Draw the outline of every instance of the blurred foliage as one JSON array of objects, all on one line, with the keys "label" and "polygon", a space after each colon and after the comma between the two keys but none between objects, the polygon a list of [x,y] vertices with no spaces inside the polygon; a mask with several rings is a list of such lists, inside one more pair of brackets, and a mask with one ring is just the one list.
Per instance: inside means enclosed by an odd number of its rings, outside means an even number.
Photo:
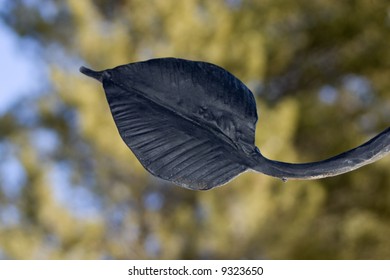
[{"label": "blurred foliage", "polygon": [[[0,18],[23,38],[28,38],[39,43],[50,71],[51,86],[38,97],[21,101],[0,118],[0,159],[3,165],[12,161],[18,164],[22,178],[16,183],[17,189],[9,194],[7,173],[0,176],[0,253],[6,259],[288,259],[390,259],[390,186],[389,157],[351,173],[323,180],[283,182],[260,174],[245,173],[224,187],[205,192],[194,192],[177,187],[153,177],[146,172],[119,137],[100,85],[78,73],[78,67],[84,63],[95,69],[104,69],[134,61],[170,56],[212,62],[229,70],[250,86],[258,99],[259,116],[256,143],[267,157],[285,161],[306,161],[319,160],[356,146],[388,126],[390,122],[390,3],[386,0],[307,0],[285,1],[205,0],[165,1],[51,0],[30,1],[16,0],[7,2]],[[7,214],[15,218],[13,222],[7,222]],[[65,199],[57,194],[60,188]]]}]

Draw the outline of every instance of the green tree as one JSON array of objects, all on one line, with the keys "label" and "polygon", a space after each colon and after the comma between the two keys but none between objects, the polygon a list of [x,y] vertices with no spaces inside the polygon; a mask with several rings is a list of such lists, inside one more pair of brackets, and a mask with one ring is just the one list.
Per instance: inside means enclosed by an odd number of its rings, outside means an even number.
[{"label": "green tree", "polygon": [[[40,0],[29,4],[21,0],[8,2],[1,19],[23,38],[28,38],[39,43],[50,74],[50,84],[39,97],[22,101],[0,118],[1,160],[6,163],[12,158],[20,162],[25,175],[15,196],[10,197],[4,192],[6,180],[0,180],[0,209],[17,209],[18,223],[2,225],[0,229],[0,251],[5,258],[30,259],[88,259],[105,258],[124,259],[147,258],[296,259],[374,259],[390,257],[390,186],[389,158],[349,174],[323,180],[282,182],[260,174],[245,173],[224,187],[205,192],[194,192],[179,188],[149,175],[121,140],[117,132],[101,88],[77,72],[81,64],[91,65],[94,69],[105,69],[129,62],[158,57],[172,56],[212,62],[226,68],[248,84],[257,97],[259,116],[256,143],[267,157],[287,161],[309,161],[321,159],[357,145],[389,125],[390,51],[388,40],[390,28],[387,0],[325,1],[300,0],[294,1],[197,0],[175,1]],[[42,132],[55,140],[52,149],[47,149],[46,144],[33,140]],[[65,188],[67,196],[61,200],[55,193]]]}]

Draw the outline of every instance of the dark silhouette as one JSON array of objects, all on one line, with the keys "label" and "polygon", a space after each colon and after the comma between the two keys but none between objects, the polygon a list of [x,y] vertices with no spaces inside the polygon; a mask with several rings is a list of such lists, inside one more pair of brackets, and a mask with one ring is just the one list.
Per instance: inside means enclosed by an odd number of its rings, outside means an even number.
[{"label": "dark silhouette", "polygon": [[381,158],[390,152],[390,128],[359,147],[325,160],[311,163],[295,164],[270,160],[264,157],[254,143],[257,118],[256,103],[252,93],[242,82],[221,67],[208,63],[172,58],[162,58],[142,62],[132,63],[107,70],[98,72],[84,67],[79,68],[81,72],[102,82],[113,117],[122,138],[146,169],[154,175],[184,187],[196,190],[205,190],[225,184],[244,171],[252,170],[283,179],[314,179],[332,176],[351,171]]}]

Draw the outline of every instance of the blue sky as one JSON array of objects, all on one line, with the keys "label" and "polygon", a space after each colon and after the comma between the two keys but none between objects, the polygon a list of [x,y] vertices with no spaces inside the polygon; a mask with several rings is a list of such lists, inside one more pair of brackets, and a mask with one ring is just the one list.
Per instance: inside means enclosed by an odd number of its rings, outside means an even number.
[{"label": "blue sky", "polygon": [[38,94],[40,87],[41,89],[40,81],[42,81],[45,71],[44,62],[36,56],[34,58],[34,54],[37,50],[37,46],[30,40],[26,39],[21,39],[9,28],[2,22],[0,21],[0,89],[1,102],[0,103],[0,116],[13,104],[22,98]]},{"label": "blue sky", "polygon": [[[11,106],[24,98],[35,97],[45,91],[48,84],[47,67],[45,62],[41,55],[40,47],[30,39],[25,38],[21,38],[16,34],[0,20],[0,117],[9,110]],[[97,202],[92,193],[83,188],[71,188],[67,172],[67,170],[55,165],[50,175],[54,194],[59,203],[64,204],[69,206],[69,201],[73,202],[69,208],[84,216],[93,216],[97,210]],[[0,165],[0,179],[3,183],[0,187],[7,197],[12,201],[16,198],[25,179],[24,169],[19,161],[8,147],[4,147],[0,145],[0,152],[5,160]],[[54,147],[58,144],[53,137],[53,133],[49,133],[43,129],[33,134],[34,141],[38,143],[37,148],[46,149],[49,147]],[[12,225],[18,222],[18,212],[14,205],[11,204],[1,208],[0,223],[8,224]],[[0,0],[0,10],[2,6],[2,1]]]}]

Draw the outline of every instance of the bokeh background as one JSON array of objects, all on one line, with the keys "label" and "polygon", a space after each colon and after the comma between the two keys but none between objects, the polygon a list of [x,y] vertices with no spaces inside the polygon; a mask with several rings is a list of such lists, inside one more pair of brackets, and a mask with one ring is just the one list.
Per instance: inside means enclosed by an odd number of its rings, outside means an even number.
[{"label": "bokeh background", "polygon": [[130,1],[88,0],[0,0],[0,257],[4,259],[390,259],[390,157],[351,173],[332,178],[314,181],[282,181],[259,174],[245,173],[223,187],[204,192],[189,191],[153,177],[147,173],[119,137],[100,84],[80,74],[77,69],[82,65],[104,69],[131,62],[158,57],[178,57],[212,62],[226,68],[246,83],[256,96],[259,113],[256,142],[263,154],[272,159],[296,162],[319,160],[359,145],[390,125],[390,4],[388,0],[260,0],[192,0]]}]

